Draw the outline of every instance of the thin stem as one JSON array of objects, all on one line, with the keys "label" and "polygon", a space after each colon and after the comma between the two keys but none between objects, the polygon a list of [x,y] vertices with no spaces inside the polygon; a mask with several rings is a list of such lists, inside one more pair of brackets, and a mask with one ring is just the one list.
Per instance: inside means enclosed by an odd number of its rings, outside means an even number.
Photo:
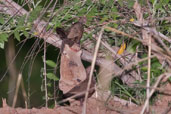
[{"label": "thin stem", "polygon": [[151,65],[151,35],[147,35],[149,36],[148,39],[149,43],[148,41],[149,45],[148,46],[148,72],[147,83],[146,87],[147,85],[147,89],[146,92],[147,90],[146,96],[148,100],[147,104],[148,104],[147,107],[147,112],[149,112],[149,99],[148,99],[150,94],[150,87],[149,89],[150,85],[150,79]]},{"label": "thin stem", "polygon": [[19,89],[22,77],[22,75],[23,74],[19,73],[17,82],[16,87],[15,93],[12,106],[14,108],[16,104],[17,100],[18,94]]},{"label": "thin stem", "polygon": [[141,112],[140,114],[144,114],[144,112],[148,104],[148,102],[151,96],[152,96],[156,89],[155,88],[159,85],[160,81],[164,78],[162,77],[169,77],[167,76],[171,77],[171,73],[164,73],[160,75],[152,88],[148,97],[145,102]]},{"label": "thin stem", "polygon": [[45,88],[45,96],[46,102],[45,106],[48,107],[48,101],[47,88],[47,84],[46,71],[46,41],[44,41],[44,58],[43,56],[44,61],[43,59],[44,65],[44,73],[42,74],[44,74]]},{"label": "thin stem", "polygon": [[93,59],[91,66],[91,72],[90,70],[89,80],[86,93],[84,102],[82,112],[82,114],[86,114],[86,105],[89,91],[92,78],[93,73],[93,69],[94,69],[97,56],[97,55],[99,48],[102,37],[103,31],[104,31],[104,27],[103,26],[100,32],[99,37],[97,41],[94,54]]}]

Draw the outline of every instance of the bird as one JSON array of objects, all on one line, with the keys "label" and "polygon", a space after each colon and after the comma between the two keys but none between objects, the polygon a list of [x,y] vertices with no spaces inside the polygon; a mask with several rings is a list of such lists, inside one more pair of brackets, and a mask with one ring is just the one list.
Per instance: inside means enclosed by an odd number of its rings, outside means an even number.
[{"label": "bird", "polygon": [[68,47],[73,47],[71,46],[75,43],[73,41],[67,38],[67,34],[65,30],[63,28],[57,27],[56,30],[57,35],[58,34],[62,41],[60,52],[61,50],[61,54],[62,53],[64,49],[65,45],[66,44],[70,46]]},{"label": "bird", "polygon": [[[86,92],[88,84],[90,71],[91,69],[91,67],[88,67],[86,70],[87,75],[86,79],[74,87],[69,91],[63,95],[64,100],[65,99],[75,95],[78,95],[74,97],[75,100],[79,100],[80,102],[84,101],[84,99]],[[88,98],[92,96],[95,91],[95,87],[96,81],[94,76],[93,75],[91,82],[90,88],[88,96]],[[80,94],[81,93],[83,94]]]},{"label": "bird", "polygon": [[63,52],[65,45],[66,44],[70,46],[68,47],[72,47],[74,44],[75,43],[80,45],[80,41],[82,37],[84,30],[84,25],[86,22],[86,16],[85,18],[84,16],[80,18],[79,21],[71,25],[71,27],[69,27],[69,29],[65,31],[63,28],[57,27],[56,29],[56,33],[58,34],[62,41],[61,49],[61,53]]},{"label": "bird", "polygon": [[84,17],[80,17],[79,21],[73,24],[67,31],[67,38],[73,41],[78,44],[80,44],[80,41],[83,35],[84,29],[84,25],[86,22],[86,17],[82,16]]},{"label": "bird", "polygon": [[67,39],[67,35],[64,29],[59,27],[56,27],[56,32],[59,36],[61,39],[62,40]]}]

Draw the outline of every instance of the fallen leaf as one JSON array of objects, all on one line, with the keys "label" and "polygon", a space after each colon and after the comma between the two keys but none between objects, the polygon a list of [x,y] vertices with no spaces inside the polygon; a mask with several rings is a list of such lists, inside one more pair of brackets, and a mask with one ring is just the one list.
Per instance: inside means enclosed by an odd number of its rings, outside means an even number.
[{"label": "fallen leaf", "polygon": [[126,44],[127,43],[123,42],[120,48],[117,53],[117,54],[121,55],[125,50],[126,46]]}]

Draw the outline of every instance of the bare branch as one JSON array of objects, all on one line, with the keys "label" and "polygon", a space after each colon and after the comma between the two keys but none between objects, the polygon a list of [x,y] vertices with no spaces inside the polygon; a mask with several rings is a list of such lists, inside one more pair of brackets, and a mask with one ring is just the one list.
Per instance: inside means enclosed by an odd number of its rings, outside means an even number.
[{"label": "bare branch", "polygon": [[[61,40],[52,30],[48,31],[44,31],[42,34],[42,31],[46,25],[46,22],[42,20],[41,21],[38,20],[34,21],[34,25],[32,26],[37,25],[36,30],[34,30],[34,34],[35,33],[39,35],[34,35],[41,39],[45,40],[48,43],[58,48],[62,47],[61,46],[62,41]],[[0,4],[0,12],[7,13],[5,14],[14,15],[19,9],[19,12],[15,15],[21,16],[26,14],[27,16],[28,12],[24,9],[22,8],[17,4],[11,0],[2,0],[2,1],[4,5]],[[83,50],[83,54],[82,54],[81,58],[86,61],[91,62],[93,58],[92,54],[85,50]],[[97,58],[96,60],[96,64],[99,65],[100,65],[107,61],[106,60],[102,58]],[[122,69],[115,64],[112,65],[114,65],[113,68],[114,68],[113,71],[116,72]]]}]

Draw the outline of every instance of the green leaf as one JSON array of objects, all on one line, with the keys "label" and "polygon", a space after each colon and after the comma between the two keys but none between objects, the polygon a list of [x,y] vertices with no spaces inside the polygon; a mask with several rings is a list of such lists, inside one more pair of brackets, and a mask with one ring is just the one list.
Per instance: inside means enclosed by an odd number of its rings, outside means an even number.
[{"label": "green leaf", "polygon": [[82,5],[75,5],[73,8],[73,10],[79,10],[81,6]]},{"label": "green leaf", "polygon": [[18,27],[14,30],[17,31],[22,31],[26,29],[26,27],[24,26],[18,25],[20,26],[16,26]]},{"label": "green leaf", "polygon": [[4,42],[0,42],[0,48],[4,49]]},{"label": "green leaf", "polygon": [[41,9],[42,11],[42,6],[37,6],[30,14],[28,20],[28,22],[32,22],[37,19],[37,17],[40,13]]},{"label": "green leaf", "polygon": [[23,26],[25,22],[26,15],[23,16],[18,19],[18,24],[19,26]]},{"label": "green leaf", "polygon": [[56,77],[56,75],[52,73],[47,73],[47,78],[51,80],[58,81],[59,79],[60,78]]},{"label": "green leaf", "polygon": [[145,72],[147,71],[147,67],[145,66],[146,67],[142,67],[141,70]]},{"label": "green leaf", "polygon": [[101,20],[100,23],[102,23],[107,20],[108,20],[109,17],[108,16],[104,16]]},{"label": "green leaf", "polygon": [[169,77],[168,80],[171,81],[171,77]]},{"label": "green leaf", "polygon": [[134,4],[134,1],[132,0],[128,0],[128,8],[132,8]]},{"label": "green leaf", "polygon": [[141,44],[137,41],[135,40],[134,40],[130,43],[128,44],[130,45],[128,45],[126,50],[131,53],[135,53],[137,46]]},{"label": "green leaf", "polygon": [[88,16],[92,16],[96,15],[98,11],[97,12],[97,7],[93,7],[89,13]]},{"label": "green leaf", "polygon": [[93,3],[92,2],[91,0],[86,0],[86,5],[89,6]]},{"label": "green leaf", "polygon": [[56,67],[56,63],[51,60],[46,60],[46,64],[51,67],[55,68]]},{"label": "green leaf", "polygon": [[18,31],[16,31],[18,30],[14,31],[14,35],[17,40],[20,41],[20,35]]},{"label": "green leaf", "polygon": [[86,14],[87,12],[87,8],[85,8],[87,7],[83,8],[78,12],[78,16],[81,16]]},{"label": "green leaf", "polygon": [[151,4],[153,4],[155,0],[151,0],[149,1],[153,3]]},{"label": "green leaf", "polygon": [[119,5],[122,7],[124,6],[122,5],[124,5],[122,0],[118,0]]},{"label": "green leaf", "polygon": [[104,5],[105,5],[106,1],[107,0],[100,0],[100,3]]},{"label": "green leaf", "polygon": [[50,87],[52,86],[52,83],[48,82],[50,83],[47,83],[47,86]]},{"label": "green leaf", "polygon": [[4,33],[0,34],[0,42],[4,42],[7,41],[8,38],[8,34]]},{"label": "green leaf", "polygon": [[68,14],[64,17],[64,20],[68,20],[73,17],[71,16],[73,15]]},{"label": "green leaf", "polygon": [[116,28],[118,27],[118,24],[117,23],[113,23],[113,27]]},{"label": "green leaf", "polygon": [[117,7],[116,6],[112,6],[114,7],[110,10],[113,12],[118,12]]},{"label": "green leaf", "polygon": [[26,38],[30,37],[29,36],[28,32],[24,30],[23,29],[23,33]]},{"label": "green leaf", "polygon": [[52,98],[53,96],[49,91],[48,93],[48,97]]},{"label": "green leaf", "polygon": [[5,22],[2,16],[0,16],[0,23],[2,24],[6,23]]}]

